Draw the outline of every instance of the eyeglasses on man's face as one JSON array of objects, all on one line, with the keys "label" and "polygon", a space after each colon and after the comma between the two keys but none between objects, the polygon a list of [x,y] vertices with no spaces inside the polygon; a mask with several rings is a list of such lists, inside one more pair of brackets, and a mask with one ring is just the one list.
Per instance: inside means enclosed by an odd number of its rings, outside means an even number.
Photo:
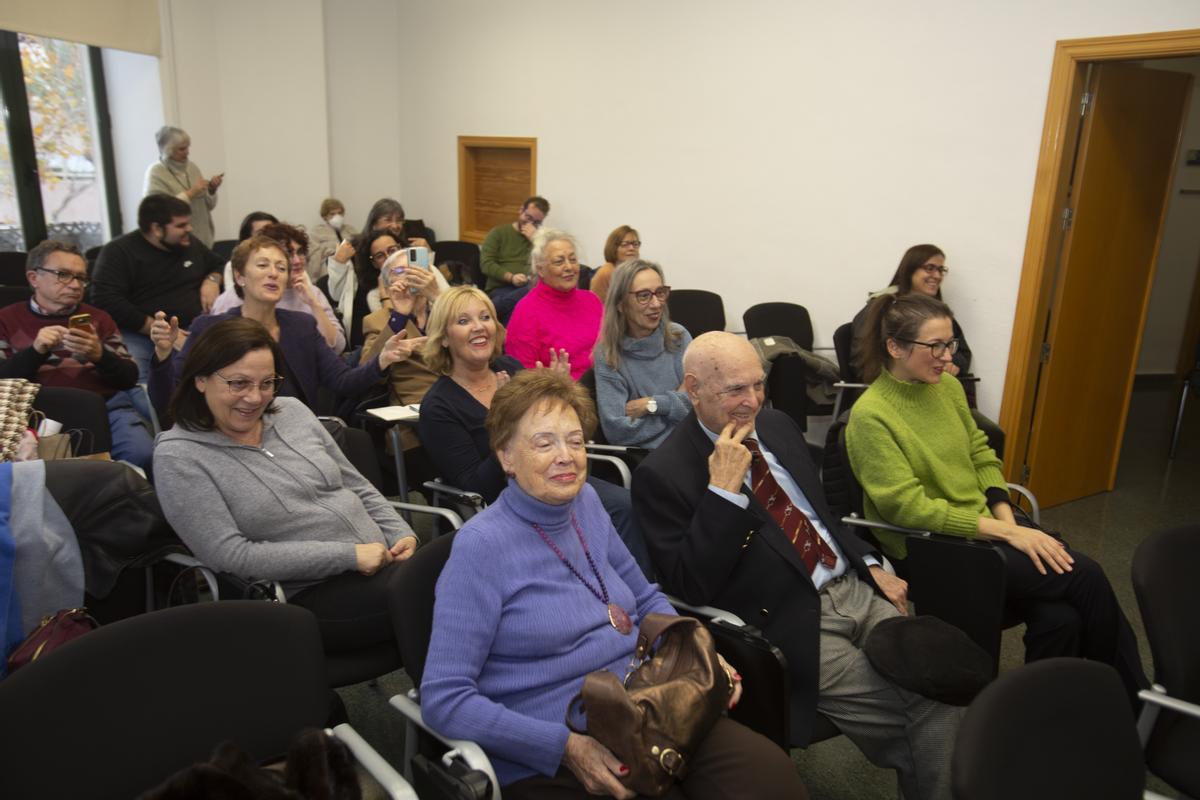
[{"label": "eyeglasses on man's face", "polygon": [[932,356],[935,358],[942,358],[947,352],[952,356],[958,351],[959,345],[959,340],[955,339],[951,339],[947,341],[941,341],[925,342],[907,339],[897,339],[897,341],[904,342],[910,344],[923,346],[929,348]]},{"label": "eyeglasses on man's face", "polygon": [[634,298],[638,305],[647,305],[652,297],[656,298],[662,303],[666,303],[670,294],[671,286],[663,285],[654,290],[647,289],[629,292]]},{"label": "eyeglasses on man's face", "polygon": [[90,284],[90,279],[84,274],[75,273],[65,270],[54,270],[42,267],[36,267],[35,271],[53,275],[58,283],[64,285],[68,285],[73,281],[77,281],[81,288],[86,288]]},{"label": "eyeglasses on man's face", "polygon": [[232,393],[236,395],[244,395],[253,387],[257,386],[262,394],[274,394],[282,384],[285,376],[276,375],[259,383],[246,378],[236,378],[230,379],[214,371],[214,376],[225,382]]}]

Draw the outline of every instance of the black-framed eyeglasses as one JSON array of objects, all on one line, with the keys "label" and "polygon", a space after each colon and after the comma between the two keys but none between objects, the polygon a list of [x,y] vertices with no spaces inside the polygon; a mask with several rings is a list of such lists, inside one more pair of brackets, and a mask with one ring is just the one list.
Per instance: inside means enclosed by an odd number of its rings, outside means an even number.
[{"label": "black-framed eyeglasses", "polygon": [[68,285],[73,281],[78,281],[81,288],[86,288],[91,282],[87,276],[64,270],[54,270],[42,267],[37,267],[34,271],[42,272],[53,275],[58,283],[64,285]]},{"label": "black-framed eyeglasses", "polygon": [[934,358],[941,358],[947,351],[952,356],[956,353],[959,347],[959,340],[955,339],[951,339],[947,341],[924,342],[915,340],[903,339],[896,340],[910,344],[923,346],[929,348]]},{"label": "black-framed eyeglasses", "polygon": [[274,394],[285,380],[284,376],[276,375],[259,383],[249,379],[241,378],[230,379],[214,371],[213,375],[226,383],[230,391],[236,395],[243,395],[256,385],[263,394]]},{"label": "black-framed eyeglasses", "polygon": [[634,298],[638,305],[647,305],[653,296],[663,303],[667,303],[671,290],[671,286],[663,285],[654,290],[647,289],[630,292]]},{"label": "black-framed eyeglasses", "polygon": [[641,244],[640,240],[634,240],[630,241],[623,241],[619,243],[618,247],[631,247],[640,248]]},{"label": "black-framed eyeglasses", "polygon": [[388,249],[371,255],[371,261],[377,265],[381,265],[385,262],[387,258],[405,248],[398,244],[386,248]]},{"label": "black-framed eyeglasses", "polygon": [[930,274],[940,274],[944,276],[951,270],[948,266],[932,264],[931,262],[923,265],[919,268]]}]

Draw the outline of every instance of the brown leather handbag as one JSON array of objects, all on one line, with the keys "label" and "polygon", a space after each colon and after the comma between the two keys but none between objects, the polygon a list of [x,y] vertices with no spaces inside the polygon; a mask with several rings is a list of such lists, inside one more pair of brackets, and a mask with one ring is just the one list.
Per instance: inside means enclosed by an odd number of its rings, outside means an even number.
[{"label": "brown leather handbag", "polygon": [[[567,723],[576,733],[587,733],[613,752],[631,770],[620,782],[643,796],[662,796],[675,781],[684,778],[695,750],[725,710],[733,691],[733,678],[720,663],[711,634],[702,623],[692,618],[650,613],[642,620],[631,668],[624,685],[608,670],[593,672],[585,678],[582,690],[568,707]],[[572,711],[580,700],[587,718],[587,731],[579,730],[571,723]],[[661,638],[660,644],[651,657],[651,646]]]}]

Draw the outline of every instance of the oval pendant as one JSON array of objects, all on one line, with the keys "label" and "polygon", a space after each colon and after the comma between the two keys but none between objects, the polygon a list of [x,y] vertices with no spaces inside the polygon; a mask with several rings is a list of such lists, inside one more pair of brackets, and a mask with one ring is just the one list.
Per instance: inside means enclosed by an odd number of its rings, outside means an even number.
[{"label": "oval pendant", "polygon": [[632,620],[626,611],[622,608],[614,603],[609,603],[607,607],[609,621],[613,628],[623,635],[627,635],[631,633],[633,629]]}]

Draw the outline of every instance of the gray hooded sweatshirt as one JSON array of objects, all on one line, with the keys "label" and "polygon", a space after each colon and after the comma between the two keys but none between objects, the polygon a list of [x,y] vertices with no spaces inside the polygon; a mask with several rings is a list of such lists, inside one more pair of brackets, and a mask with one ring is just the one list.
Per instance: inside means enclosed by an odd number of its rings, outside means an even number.
[{"label": "gray hooded sweatshirt", "polygon": [[178,426],[157,436],[155,452],[155,485],[165,516],[196,557],[210,567],[250,579],[280,580],[289,595],[329,577],[357,569],[355,544],[383,543],[390,547],[402,537],[415,535],[410,527],[364,477],[354,469],[324,427],[300,400],[282,397],[273,401],[279,412],[263,415],[262,447],[237,444],[219,431],[189,431]]}]

